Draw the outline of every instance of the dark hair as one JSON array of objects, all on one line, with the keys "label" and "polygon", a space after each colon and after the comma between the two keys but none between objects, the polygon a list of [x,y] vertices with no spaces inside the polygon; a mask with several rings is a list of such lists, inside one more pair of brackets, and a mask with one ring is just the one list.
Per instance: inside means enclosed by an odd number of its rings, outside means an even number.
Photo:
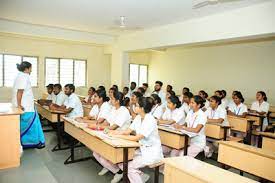
[{"label": "dark hair", "polygon": [[116,91],[115,91],[113,95],[114,99],[119,101],[120,106],[123,106],[124,104],[124,96],[122,92]]},{"label": "dark hair", "polygon": [[205,99],[204,99],[200,96],[198,95],[196,95],[192,97],[194,100],[196,104],[200,105],[200,108],[203,108],[205,106],[204,102],[205,104]]},{"label": "dark hair", "polygon": [[235,96],[240,99],[242,103],[245,101],[241,92],[237,91],[234,96]]},{"label": "dark hair", "polygon": [[26,68],[27,69],[28,69],[33,66],[32,65],[32,64],[26,61],[21,62],[20,64],[16,64],[17,66],[18,71],[24,72]]},{"label": "dark hair", "polygon": [[168,89],[169,87],[172,92],[173,88],[172,85],[167,85]]},{"label": "dark hair", "polygon": [[155,104],[160,104],[161,102],[161,98],[156,94],[152,94],[151,96],[153,99]]},{"label": "dark hair", "polygon": [[261,94],[263,98],[264,101],[267,101],[267,97],[265,92],[263,91],[258,91],[257,93]]},{"label": "dark hair", "polygon": [[175,96],[176,95],[174,91],[171,90],[171,91],[166,92],[169,93],[172,97],[172,95]]},{"label": "dark hair", "polygon": [[221,90],[223,98],[225,98],[227,94],[228,93],[224,90]]},{"label": "dark hair", "polygon": [[100,85],[99,87],[98,85],[98,90],[106,90],[104,86]]},{"label": "dark hair", "polygon": [[189,99],[193,97],[194,96],[193,93],[189,92],[185,92],[183,95],[188,97]]},{"label": "dark hair", "polygon": [[92,90],[94,92],[97,90],[93,87],[90,87],[89,90]]},{"label": "dark hair", "polygon": [[144,112],[146,113],[150,113],[153,106],[154,105],[153,100],[151,97],[140,97],[138,101],[139,107],[143,108]]},{"label": "dark hair", "polygon": [[132,95],[134,95],[138,98],[141,98],[143,96],[142,93],[141,93],[137,91],[133,92]]},{"label": "dark hair", "polygon": [[60,91],[62,88],[61,84],[54,84],[53,87],[58,88]]},{"label": "dark hair", "polygon": [[117,85],[113,85],[112,88],[115,88],[118,92],[118,86]]},{"label": "dark hair", "polygon": [[232,92],[232,95],[235,95],[236,92],[240,92],[236,90]]},{"label": "dark hair", "polygon": [[183,90],[188,90],[186,91],[190,92],[190,89],[188,87],[184,87]]},{"label": "dark hair", "polygon": [[131,85],[135,85],[136,86],[137,85],[136,82],[131,82]]},{"label": "dark hair", "polygon": [[49,84],[45,87],[48,89],[53,89],[54,85],[55,84]]},{"label": "dark hair", "polygon": [[159,84],[162,88],[163,85],[164,84],[160,81],[156,81],[155,84]]},{"label": "dark hair", "polygon": [[130,102],[130,98],[129,97],[125,97],[123,101],[123,105],[121,106],[129,106]]},{"label": "dark hair", "polygon": [[223,99],[223,95],[222,91],[218,90],[216,90],[215,93],[217,93],[221,96],[222,96]]},{"label": "dark hair", "polygon": [[140,90],[140,91],[144,96],[145,92],[145,89],[143,87],[139,87],[138,90]]},{"label": "dark hair", "polygon": [[112,87],[108,90],[112,90],[114,92],[118,91],[116,88]]},{"label": "dark hair", "polygon": [[75,91],[75,86],[72,84],[66,84],[65,87],[68,87],[71,91],[72,89],[74,93]]},{"label": "dark hair", "polygon": [[124,89],[128,91],[127,92],[129,91],[129,87],[125,87],[124,86],[123,91]]},{"label": "dark hair", "polygon": [[176,105],[176,108],[180,108],[181,107],[181,103],[178,97],[174,95],[171,95],[168,99],[174,104]]},{"label": "dark hair", "polygon": [[148,83],[143,83],[142,85],[148,88]]},{"label": "dark hair", "polygon": [[221,98],[217,96],[213,95],[215,96],[211,96],[210,99],[217,101],[215,102],[218,103],[219,106],[221,103]]},{"label": "dark hair", "polygon": [[204,97],[205,98],[207,99],[208,98],[208,94],[203,90],[200,90],[199,93],[203,93],[202,94]]},{"label": "dark hair", "polygon": [[95,91],[95,92],[99,97],[100,98],[104,99],[103,100],[103,102],[109,101],[109,97],[107,97],[106,92],[105,90],[99,90],[101,89]]}]

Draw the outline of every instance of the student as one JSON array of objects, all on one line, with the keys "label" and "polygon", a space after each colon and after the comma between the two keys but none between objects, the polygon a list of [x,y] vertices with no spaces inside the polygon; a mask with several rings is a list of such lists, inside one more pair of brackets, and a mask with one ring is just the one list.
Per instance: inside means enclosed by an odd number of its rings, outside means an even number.
[{"label": "student", "polygon": [[137,90],[138,93],[139,91],[142,95],[143,97],[145,94],[145,89],[143,87],[139,87]]},{"label": "student", "polygon": [[161,120],[158,121],[160,125],[161,124],[175,124],[173,123],[183,124],[184,122],[185,116],[184,112],[180,109],[181,105],[181,104],[177,96],[173,95],[171,95],[168,99],[167,103],[167,107],[165,111],[162,116]]},{"label": "student", "polygon": [[164,91],[163,93],[162,89],[161,91],[163,84],[161,81],[156,81],[155,84],[154,88],[154,92],[151,94],[158,94],[158,95],[161,99],[162,103],[165,103],[166,99],[166,95]]},{"label": "student", "polygon": [[[112,109],[106,120],[100,126],[105,128],[104,132],[107,133],[111,130],[124,130],[128,129],[130,125],[131,117],[129,112],[125,106],[123,106],[124,102],[123,98],[124,98],[123,94],[120,92],[116,91],[113,98],[111,99]],[[118,169],[117,168],[113,169],[112,167],[114,166],[111,162],[107,160],[96,152],[94,152],[93,155],[98,162],[103,166],[103,169],[97,174],[101,176],[106,174],[109,170],[114,174],[118,173]]]},{"label": "student", "polygon": [[234,97],[234,95],[239,91],[233,91],[232,94],[231,98],[233,98],[228,101],[228,105],[226,109],[228,110],[228,108],[232,105],[234,105],[234,99],[233,101]]},{"label": "student", "polygon": [[59,106],[52,104],[48,107],[53,110],[59,110],[64,112],[68,114],[66,115],[69,117],[75,118],[78,117],[82,117],[83,115],[83,109],[82,104],[78,96],[74,93],[75,91],[75,86],[72,84],[66,84],[65,87],[65,93],[67,96],[66,100],[64,101],[64,105],[60,106]]},{"label": "student", "polygon": [[148,83],[143,83],[142,86],[144,88],[145,92],[144,96],[146,97],[150,97],[150,92],[148,90]]},{"label": "student", "polygon": [[[163,157],[160,138],[158,133],[158,129],[157,122],[150,112],[153,106],[153,102],[152,98],[148,97],[142,97],[141,99],[140,97],[136,106],[136,110],[138,114],[131,125],[128,130],[122,131],[112,131],[110,134],[111,136],[128,140],[135,141],[139,142],[141,144],[140,148],[136,151],[135,155],[132,161],[129,161],[128,168],[128,177],[131,182],[140,183],[147,182],[150,177],[142,172],[141,173],[140,168],[156,163],[160,162]],[[116,182],[122,178],[122,174],[116,174],[115,176]],[[119,164],[120,169],[123,169],[122,164]],[[115,168],[119,171],[118,166],[112,167]]]},{"label": "student", "polygon": [[[255,101],[252,103],[250,112],[259,114],[260,115],[267,115],[267,114],[269,110],[269,103],[267,102],[267,98],[266,93],[262,91],[258,91],[256,94],[256,101]],[[263,131],[265,130],[268,125],[268,123],[267,118],[264,118],[263,125]]]},{"label": "student", "polygon": [[247,114],[248,110],[247,111],[247,107],[244,103],[243,105],[244,99],[241,93],[242,92],[236,92],[236,94],[234,96],[233,101],[234,99],[234,104],[229,107],[228,111],[228,115],[229,115],[245,118]]},{"label": "student", "polygon": [[218,97],[214,95],[215,96],[210,97],[210,105],[207,109],[205,113],[207,117],[207,123],[219,123],[224,125],[228,125],[227,117],[227,113],[225,109],[224,108],[220,106],[221,102],[221,99]]},{"label": "student", "polygon": [[94,87],[90,87],[88,91],[88,96],[86,96],[84,100],[81,101],[82,103],[88,105],[92,105],[93,103],[95,91],[95,88]]},{"label": "student", "polygon": [[193,98],[193,94],[191,92],[187,92],[183,94],[183,97],[181,102],[182,104],[181,108],[184,112],[186,116],[190,110],[190,104],[189,106],[192,96]]},{"label": "student", "polygon": [[54,84],[53,86],[53,84],[49,84],[46,86],[48,95],[46,99],[48,100],[52,100],[52,102],[55,98],[55,95],[53,91]]},{"label": "student", "polygon": [[[119,91],[114,88],[110,88],[108,94],[109,99],[113,98],[113,94],[117,91]],[[110,101],[109,100],[109,102],[110,102]]]},{"label": "student", "polygon": [[119,91],[118,88],[118,86],[114,84],[112,87],[113,88],[117,91]]},{"label": "student", "polygon": [[221,99],[222,104],[221,102],[222,106],[224,106],[226,109],[228,106],[228,104],[229,102],[227,98],[226,99],[227,93],[225,90],[221,90],[222,96],[222,101]]},{"label": "student", "polygon": [[64,103],[67,98],[67,97],[62,90],[62,88],[61,84],[55,84],[54,86],[53,93],[55,94],[55,98],[53,102],[55,104],[59,106],[65,105],[64,104]]},{"label": "student", "polygon": [[204,90],[200,90],[198,94],[200,96],[205,100],[205,105],[203,109],[201,110],[206,111],[209,106],[208,95]]},{"label": "student", "polygon": [[164,109],[161,102],[161,98],[156,94],[152,94],[151,96],[153,100],[154,104],[153,109],[152,107],[151,113],[157,120],[161,119],[162,115],[163,115]]},{"label": "student", "polygon": [[123,91],[124,96],[130,98],[131,96],[129,91],[129,87],[125,87],[124,86]]},{"label": "student", "polygon": [[137,91],[136,90],[136,86],[137,86],[136,82],[131,82],[130,85],[130,96],[132,96],[133,92]]},{"label": "student", "polygon": [[[206,146],[205,123],[206,125],[207,118],[206,114],[201,110],[204,106],[204,99],[196,94],[191,100],[190,105],[192,110],[189,111],[185,120],[185,124],[184,125],[176,124],[172,125],[177,129],[181,129],[189,132],[196,133],[197,135],[191,138],[189,148],[188,146],[187,154],[188,156],[195,157],[201,152],[203,151]],[[183,150],[177,150],[173,149],[171,153],[171,156],[183,156]]]},{"label": "student", "polygon": [[[35,109],[34,104],[34,98],[31,84],[30,75],[32,71],[32,64],[28,62],[24,61],[17,65],[18,73],[14,81],[12,92],[12,103],[14,107],[21,109],[24,113],[20,115],[20,137],[21,145],[25,148],[41,148],[45,147],[45,140],[38,113]],[[8,144],[10,139],[5,139]],[[7,119],[6,123],[7,122],[12,122]],[[8,133],[16,133],[14,132],[7,132]],[[20,150],[22,151],[22,147]],[[3,122],[5,121],[0,121]]]},{"label": "student", "polygon": [[166,92],[169,92],[173,90],[173,87],[171,85],[167,85],[166,90]]},{"label": "student", "polygon": [[222,91],[220,90],[216,90],[215,93],[216,96],[220,97],[222,102],[220,106],[226,109],[226,108],[228,105],[228,104],[224,98],[224,95]]},{"label": "student", "polygon": [[130,113],[133,119],[136,117],[137,113],[135,109],[139,99],[140,97],[141,99],[142,95],[141,93],[136,91],[137,92],[133,92],[133,93],[130,100]]},{"label": "student", "polygon": [[[81,122],[83,122],[91,124],[91,128],[94,124],[101,124],[106,120],[110,113],[111,109],[111,107],[108,101],[109,101],[109,99],[106,94],[106,91],[104,90],[96,90],[95,94],[94,95],[94,100],[95,104],[92,108],[89,114],[89,116],[78,118],[76,118],[76,121]],[[112,98],[113,100],[113,97]]]},{"label": "student", "polygon": [[168,92],[167,91],[165,100],[162,104],[162,106],[164,110],[167,108],[167,102],[169,98],[169,97],[173,95],[174,96],[176,96],[175,92],[171,90],[171,91]]},{"label": "student", "polygon": [[99,85],[101,86],[98,86],[97,90],[102,90],[106,91],[106,90],[105,86]]},{"label": "student", "polygon": [[189,92],[190,92],[190,89],[186,87],[185,87],[182,89],[182,93],[180,97],[179,96],[180,101],[183,101],[183,97],[184,93]]}]

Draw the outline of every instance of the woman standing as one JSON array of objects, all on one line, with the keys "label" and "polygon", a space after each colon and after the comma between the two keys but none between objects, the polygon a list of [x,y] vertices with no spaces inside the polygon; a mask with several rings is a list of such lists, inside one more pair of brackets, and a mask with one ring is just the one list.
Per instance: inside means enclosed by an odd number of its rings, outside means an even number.
[{"label": "woman standing", "polygon": [[20,127],[21,143],[24,148],[35,148],[33,147],[41,148],[45,147],[45,140],[38,114],[34,108],[34,98],[32,90],[30,78],[30,74],[32,70],[32,65],[28,62],[22,62],[21,64],[17,64],[17,68],[19,72],[15,79],[13,87],[12,102],[14,106],[20,108],[25,112],[20,116]]}]

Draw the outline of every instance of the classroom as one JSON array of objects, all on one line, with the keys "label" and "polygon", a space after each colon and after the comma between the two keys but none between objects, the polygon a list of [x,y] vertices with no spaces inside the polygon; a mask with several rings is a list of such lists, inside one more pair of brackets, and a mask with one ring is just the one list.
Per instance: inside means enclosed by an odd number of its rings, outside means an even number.
[{"label": "classroom", "polygon": [[114,1],[104,0],[0,0],[0,183],[130,183],[251,183],[255,182],[270,183],[275,182],[275,86],[274,82],[275,54],[275,0],[118,0]]}]

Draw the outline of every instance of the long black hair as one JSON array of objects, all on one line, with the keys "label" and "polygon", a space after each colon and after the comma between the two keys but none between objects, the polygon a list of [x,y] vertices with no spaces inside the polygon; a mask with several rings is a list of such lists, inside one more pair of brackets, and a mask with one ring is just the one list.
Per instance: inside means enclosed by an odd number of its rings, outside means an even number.
[{"label": "long black hair", "polygon": [[150,113],[154,104],[153,99],[150,97],[140,97],[138,101],[139,107],[143,108],[144,112],[146,113]]},{"label": "long black hair", "polygon": [[114,99],[118,101],[119,101],[120,106],[124,106],[124,94],[122,92],[116,91],[115,91],[113,95]]},{"label": "long black hair", "polygon": [[261,94],[263,98],[264,101],[267,101],[267,97],[265,92],[263,91],[258,91],[257,93]]},{"label": "long black hair", "polygon": [[193,95],[193,98],[196,104],[200,105],[200,108],[203,108],[205,106],[204,102],[205,104],[205,99],[204,99],[200,96],[199,95],[195,95],[194,97]]},{"label": "long black hair", "polygon": [[176,105],[176,108],[180,108],[181,107],[181,103],[178,97],[174,95],[171,95],[168,99],[174,104]]},{"label": "long black hair", "polygon": [[103,100],[103,102],[109,101],[109,97],[107,97],[106,92],[105,90],[99,89],[100,90],[96,90],[95,92],[99,97],[100,98],[104,99]]},{"label": "long black hair", "polygon": [[21,62],[20,64],[16,64],[17,66],[18,71],[24,72],[26,68],[27,69],[28,69],[32,67],[32,64],[26,61]]}]

